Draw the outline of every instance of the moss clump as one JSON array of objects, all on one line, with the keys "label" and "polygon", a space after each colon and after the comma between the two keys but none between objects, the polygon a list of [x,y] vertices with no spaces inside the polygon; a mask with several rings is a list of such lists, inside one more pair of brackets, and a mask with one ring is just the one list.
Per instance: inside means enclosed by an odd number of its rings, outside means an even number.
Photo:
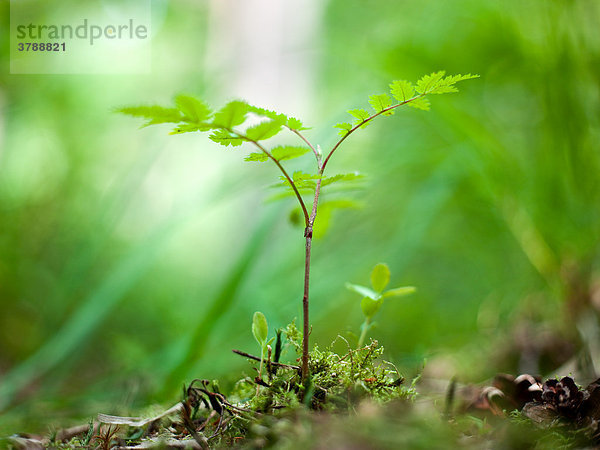
[{"label": "moss clump", "polygon": [[[277,366],[268,361],[265,379],[245,377],[238,381],[228,399],[243,411],[234,413],[226,430],[218,439],[222,445],[230,444],[242,437],[264,443],[273,443],[277,436],[289,434],[281,431],[301,428],[310,410],[326,412],[344,412],[356,410],[364,400],[379,405],[394,400],[408,401],[413,399],[416,393],[413,385],[405,387],[403,377],[394,365],[382,359],[384,349],[376,341],[357,349],[352,349],[344,338],[338,337],[347,344],[347,352],[341,355],[333,351],[333,344],[323,350],[316,345],[310,354],[310,377],[303,385],[299,367],[292,365]],[[301,355],[301,334],[293,322],[284,329],[286,339],[283,354],[292,354],[292,362]],[[257,394],[257,382],[260,386]]]},{"label": "moss clump", "polygon": [[[316,345],[310,354],[310,379],[302,385],[299,370],[294,366],[280,367],[272,365],[267,372],[267,379],[263,381],[246,377],[237,382],[230,398],[244,404],[244,407],[257,412],[275,412],[284,408],[294,408],[303,404],[313,410],[332,410],[348,408],[366,397],[380,403],[396,399],[412,399],[416,393],[412,386],[407,388],[403,387],[404,379],[396,367],[382,358],[384,350],[376,341],[357,349],[352,349],[342,337],[349,349],[345,355],[340,355],[332,350],[333,345],[322,350]],[[286,350],[293,350],[299,357],[301,350],[301,335],[293,322],[285,328]],[[257,381],[262,385],[257,396],[255,386]]]}]

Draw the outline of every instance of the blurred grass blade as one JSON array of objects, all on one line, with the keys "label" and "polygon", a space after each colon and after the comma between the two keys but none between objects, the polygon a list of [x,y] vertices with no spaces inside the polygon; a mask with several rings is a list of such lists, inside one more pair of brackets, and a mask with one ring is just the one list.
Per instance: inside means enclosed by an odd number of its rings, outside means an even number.
[{"label": "blurred grass blade", "polygon": [[251,264],[256,258],[271,232],[273,226],[276,222],[275,218],[281,214],[279,208],[270,207],[256,227],[247,242],[236,263],[230,270],[230,274],[221,287],[218,293],[193,332],[183,356],[170,372],[164,384],[162,395],[169,395],[179,389],[182,381],[193,366],[203,356],[207,342],[214,329],[219,325],[220,321],[232,306],[240,287],[251,268]]},{"label": "blurred grass blade", "polygon": [[155,260],[157,253],[170,235],[174,224],[170,224],[150,237],[146,243],[138,246],[126,257],[122,260],[91,295],[83,302],[81,306],[59,330],[35,353],[26,360],[5,375],[0,386],[0,411],[10,405],[16,395],[31,383],[59,364],[78,349],[100,325],[118,303],[135,284]]}]

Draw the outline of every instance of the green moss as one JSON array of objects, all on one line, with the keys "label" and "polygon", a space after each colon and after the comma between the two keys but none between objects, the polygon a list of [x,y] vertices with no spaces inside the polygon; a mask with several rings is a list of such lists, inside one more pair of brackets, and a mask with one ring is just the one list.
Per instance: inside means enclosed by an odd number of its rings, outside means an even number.
[{"label": "green moss", "polygon": [[[229,423],[227,431],[219,439],[218,444],[226,447],[242,437],[246,443],[252,442],[251,447],[270,445],[293,436],[297,437],[311,428],[309,424],[313,419],[310,410],[330,413],[355,411],[364,401],[376,405],[382,405],[394,400],[409,404],[416,394],[413,386],[405,387],[403,377],[394,365],[382,359],[384,348],[375,341],[359,349],[352,349],[347,342],[347,352],[341,355],[333,351],[335,342],[323,350],[316,345],[310,353],[310,377],[303,385],[299,368],[291,364],[284,367],[272,365],[262,380],[266,384],[260,386],[257,393],[255,380],[247,376],[239,380],[228,397],[231,403],[245,410],[250,414],[236,414]],[[302,337],[294,322],[284,329],[285,341],[283,353],[293,363],[300,357],[302,349]]]}]

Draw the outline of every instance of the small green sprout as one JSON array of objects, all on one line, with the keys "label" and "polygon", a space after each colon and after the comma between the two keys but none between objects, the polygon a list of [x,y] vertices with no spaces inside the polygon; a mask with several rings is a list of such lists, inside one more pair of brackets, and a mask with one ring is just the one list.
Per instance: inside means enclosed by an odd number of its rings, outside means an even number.
[{"label": "small green sprout", "polygon": [[361,309],[366,319],[361,326],[361,334],[358,343],[358,348],[362,347],[368,331],[373,324],[372,321],[373,316],[378,312],[382,305],[385,298],[406,296],[415,292],[416,288],[412,286],[408,286],[395,288],[384,291],[390,280],[390,271],[388,266],[383,263],[378,263],[373,269],[371,275],[371,283],[372,289],[364,286],[349,283],[345,284],[348,289],[357,293],[363,297],[361,301]]},{"label": "small green sprout", "polygon": [[[256,311],[253,316],[252,327],[252,331],[255,338],[260,347],[261,351],[260,363],[258,377],[260,380],[262,377],[262,371],[264,362],[264,358],[265,352],[274,338],[267,341],[268,335],[268,326],[266,316],[261,312]],[[259,386],[257,383],[257,396],[258,394]]]}]

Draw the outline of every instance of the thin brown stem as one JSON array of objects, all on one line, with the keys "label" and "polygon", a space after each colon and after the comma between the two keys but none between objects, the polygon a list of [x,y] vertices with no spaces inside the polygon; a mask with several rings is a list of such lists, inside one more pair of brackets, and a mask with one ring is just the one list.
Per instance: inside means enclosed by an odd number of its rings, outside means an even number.
[{"label": "thin brown stem", "polygon": [[312,228],[307,227],[305,231],[306,242],[305,247],[305,263],[304,284],[303,307],[303,330],[302,353],[302,381],[306,380],[309,375],[309,337],[310,333],[309,314],[309,288],[310,266],[311,249],[312,239]]},{"label": "thin brown stem", "polygon": [[322,158],[320,153],[317,150],[303,134],[299,131],[288,127],[288,129],[298,136],[301,139],[309,146],[316,158],[318,164],[318,168],[320,171],[321,167],[321,162]]},{"label": "thin brown stem", "polygon": [[[316,216],[321,183],[321,178],[316,181],[315,195],[310,216],[303,199],[298,190],[293,180],[277,159],[265,148],[257,141],[231,129],[225,129],[236,135],[242,139],[253,144],[258,148],[270,159],[276,164],[290,185],[296,196],[302,209],[305,220],[305,231],[304,235],[306,239],[305,250],[305,264],[304,285],[303,308],[303,337],[302,368],[302,380],[306,380],[309,374],[309,336],[310,332],[309,313],[309,293],[310,261],[313,226]],[[315,148],[299,131],[290,129],[302,139],[312,150],[316,157],[320,175],[323,168],[321,161],[321,156]]]},{"label": "thin brown stem", "polygon": [[306,240],[305,247],[305,263],[304,284],[303,307],[303,342],[302,365],[302,379],[305,380],[309,375],[309,337],[310,333],[309,312],[309,293],[310,271],[310,264],[312,240],[314,223],[316,218],[322,179],[318,179],[315,188],[315,196],[313,201],[312,210],[309,219],[309,223],[305,230],[304,236]]},{"label": "thin brown stem", "polygon": [[[303,330],[302,353],[302,380],[305,381],[309,375],[309,339],[310,333],[309,310],[309,294],[311,253],[313,228],[316,217],[321,184],[321,179],[319,178],[316,183],[315,190],[315,196],[313,202],[311,214],[308,217],[304,234],[305,240],[305,260],[304,283],[303,306]],[[322,155],[300,131],[287,127],[307,144],[315,156],[317,163],[319,175],[322,175]]]},{"label": "thin brown stem", "polygon": [[[239,350],[233,349],[232,352],[239,355],[256,361],[260,361],[260,357],[255,356],[245,352]],[[297,370],[301,368],[299,366],[291,365],[286,364],[273,361],[272,360],[271,365],[279,367]]]}]

